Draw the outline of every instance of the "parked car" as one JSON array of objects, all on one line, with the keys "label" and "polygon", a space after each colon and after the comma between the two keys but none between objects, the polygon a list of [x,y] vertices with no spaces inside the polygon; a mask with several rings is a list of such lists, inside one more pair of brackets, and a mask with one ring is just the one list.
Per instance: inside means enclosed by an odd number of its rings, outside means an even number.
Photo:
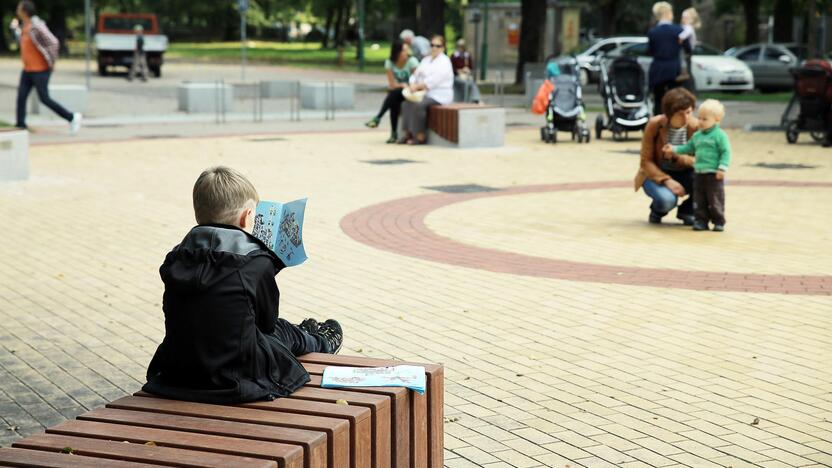
[{"label": "parked car", "polygon": [[[694,49],[692,59],[692,73],[696,91],[745,91],[754,89],[754,77],[750,68],[743,62],[733,57],[723,55],[719,50],[705,44],[699,43]],[[628,45],[611,51],[605,55],[609,60],[619,56],[629,56],[636,57],[643,69],[648,73],[652,58],[647,53],[647,41],[641,43]]]},{"label": "parked car", "polygon": [[632,36],[622,36],[599,39],[593,43],[584,50],[576,55],[580,69],[579,77],[582,86],[586,86],[590,82],[597,82],[600,74],[600,58],[606,53],[618,48],[631,44],[641,43],[647,41],[646,37]]},{"label": "parked car", "polygon": [[754,75],[755,86],[762,90],[787,90],[793,88],[793,78],[788,69],[798,66],[806,58],[807,50],[805,46],[797,44],[765,44],[761,43],[737,48],[726,50],[725,55],[734,57],[746,63],[751,69]]},{"label": "parked car", "polygon": [[144,41],[144,50],[146,54],[149,71],[157,77],[161,76],[161,67],[163,63],[163,55],[168,45],[168,38],[161,34],[156,15],[152,14],[108,13],[102,13],[98,19],[95,37],[95,45],[97,53],[98,72],[102,76],[107,75],[108,67],[123,66],[128,68],[132,65],[134,49],[136,42],[135,26],[139,25],[143,27]]}]

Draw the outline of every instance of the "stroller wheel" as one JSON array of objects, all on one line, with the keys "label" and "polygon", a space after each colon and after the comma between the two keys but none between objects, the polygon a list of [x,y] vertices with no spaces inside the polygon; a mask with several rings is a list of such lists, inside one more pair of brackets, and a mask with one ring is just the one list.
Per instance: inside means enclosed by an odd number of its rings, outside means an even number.
[{"label": "stroller wheel", "polygon": [[786,132],[787,143],[793,144],[797,142],[799,136],[799,132],[798,123],[793,120],[788,126]]},{"label": "stroller wheel", "polygon": [[825,137],[826,137],[826,133],[822,131],[815,131],[810,133],[811,136],[814,141],[819,143],[824,141]]},{"label": "stroller wheel", "polygon": [[604,126],[604,121],[603,116],[599,114],[596,118],[595,127],[596,138],[601,139]]}]

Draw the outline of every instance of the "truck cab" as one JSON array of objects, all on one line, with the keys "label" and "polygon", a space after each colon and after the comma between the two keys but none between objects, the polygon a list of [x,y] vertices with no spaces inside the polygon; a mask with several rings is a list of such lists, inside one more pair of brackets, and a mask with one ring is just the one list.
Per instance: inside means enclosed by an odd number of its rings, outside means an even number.
[{"label": "truck cab", "polygon": [[143,28],[144,42],[144,51],[146,55],[149,71],[156,77],[161,76],[161,67],[163,63],[163,57],[168,45],[168,38],[161,33],[156,15],[145,13],[102,13],[99,17],[96,25],[95,44],[97,55],[98,71],[101,76],[105,76],[111,67],[130,67],[133,61],[133,57],[136,44],[136,35],[134,28],[139,25]]}]

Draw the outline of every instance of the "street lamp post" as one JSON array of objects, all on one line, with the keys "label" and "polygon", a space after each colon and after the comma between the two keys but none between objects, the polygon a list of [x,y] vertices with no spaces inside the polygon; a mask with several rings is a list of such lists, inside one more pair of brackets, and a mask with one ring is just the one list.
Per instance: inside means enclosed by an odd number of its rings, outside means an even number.
[{"label": "street lamp post", "polygon": [[240,25],[241,45],[241,80],[246,81],[246,75],[245,73],[247,61],[247,57],[246,34],[247,20],[248,0],[239,0]]},{"label": "street lamp post", "polygon": [[84,18],[85,38],[86,47],[85,54],[85,70],[86,68],[85,76],[86,86],[88,90],[90,89],[91,73],[90,69],[91,53],[91,23],[90,19],[91,11],[90,0],[85,0]]},{"label": "street lamp post", "polygon": [[487,65],[488,59],[488,44],[489,6],[489,0],[484,0],[483,29],[483,35],[481,52],[480,63],[480,80],[482,81],[486,80]]}]

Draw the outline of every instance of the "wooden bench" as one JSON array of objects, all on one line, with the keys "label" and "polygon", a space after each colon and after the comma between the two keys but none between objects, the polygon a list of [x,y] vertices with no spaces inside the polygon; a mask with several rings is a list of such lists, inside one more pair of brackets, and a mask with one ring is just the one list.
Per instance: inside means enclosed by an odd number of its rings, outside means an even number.
[{"label": "wooden bench", "polygon": [[[299,357],[311,376],[311,382],[287,398],[236,405],[213,405],[160,398],[143,392],[121,398],[37,434],[14,443],[12,448],[0,448],[0,466],[180,466],[315,468],[440,468],[444,465],[443,442],[444,370],[441,365],[415,363],[314,353]],[[376,387],[341,389],[321,389],[321,376],[326,366],[375,367],[411,363],[426,367],[427,389],[424,395],[399,387]]]},{"label": "wooden bench", "polygon": [[503,147],[505,135],[505,109],[496,107],[465,103],[455,103],[453,104],[430,107],[428,114],[428,143],[442,146],[464,148],[487,147]]}]

